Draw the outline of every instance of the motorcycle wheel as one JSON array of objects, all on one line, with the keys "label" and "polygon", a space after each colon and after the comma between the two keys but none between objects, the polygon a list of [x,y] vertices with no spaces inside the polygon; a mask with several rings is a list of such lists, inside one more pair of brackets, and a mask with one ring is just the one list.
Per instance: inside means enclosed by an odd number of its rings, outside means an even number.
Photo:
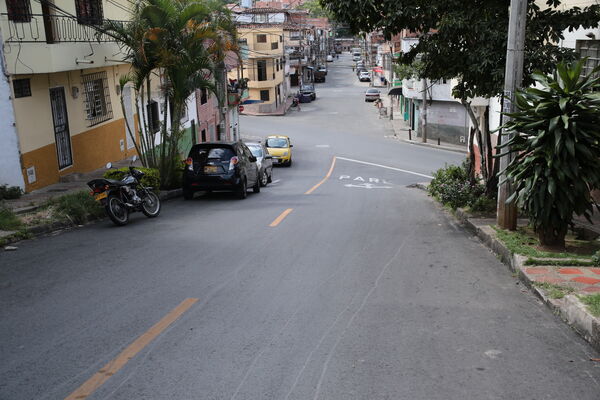
[{"label": "motorcycle wheel", "polygon": [[142,201],[143,201],[141,207],[142,207],[142,211],[147,217],[152,218],[157,217],[160,213],[161,209],[161,205],[159,197],[152,191],[148,191],[144,197]]},{"label": "motorcycle wheel", "polygon": [[129,219],[129,212],[124,204],[118,196],[112,195],[108,197],[108,199],[105,208],[106,213],[114,224],[118,226],[123,226],[127,224]]}]

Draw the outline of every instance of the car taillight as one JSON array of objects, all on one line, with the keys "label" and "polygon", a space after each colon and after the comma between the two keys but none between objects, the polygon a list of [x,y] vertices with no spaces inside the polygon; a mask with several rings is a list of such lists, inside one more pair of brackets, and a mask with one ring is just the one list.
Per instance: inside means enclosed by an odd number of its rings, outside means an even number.
[{"label": "car taillight", "polygon": [[230,159],[229,170],[230,171],[234,169],[236,164],[238,164],[239,160],[237,156],[234,156]]},{"label": "car taillight", "polygon": [[190,157],[188,157],[185,161],[186,166],[187,164],[187,168],[189,171],[193,171],[193,159]]}]

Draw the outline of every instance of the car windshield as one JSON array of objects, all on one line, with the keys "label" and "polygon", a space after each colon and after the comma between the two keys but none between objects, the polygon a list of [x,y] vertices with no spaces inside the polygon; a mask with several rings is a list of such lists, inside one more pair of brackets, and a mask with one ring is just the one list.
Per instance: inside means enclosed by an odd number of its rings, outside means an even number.
[{"label": "car windshield", "polygon": [[270,148],[287,148],[288,146],[288,142],[286,139],[282,138],[268,138],[266,142],[266,146]]},{"label": "car windshield", "polygon": [[248,145],[249,148],[252,153],[255,157],[261,157],[263,156],[263,152],[261,146],[255,145]]},{"label": "car windshield", "polygon": [[378,90],[374,89],[369,89],[368,88],[367,93],[372,94],[379,94],[380,92]]},{"label": "car windshield", "polygon": [[309,85],[305,85],[301,87],[301,90],[306,91],[311,91],[315,88],[314,87]]}]

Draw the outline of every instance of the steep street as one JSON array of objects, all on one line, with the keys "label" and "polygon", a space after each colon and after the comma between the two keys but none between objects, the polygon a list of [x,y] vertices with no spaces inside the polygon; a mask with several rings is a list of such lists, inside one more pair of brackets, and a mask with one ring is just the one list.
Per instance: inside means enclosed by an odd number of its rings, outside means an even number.
[{"label": "steep street", "polygon": [[274,169],[274,183],[241,201],[227,193],[209,193],[188,201],[177,199],[165,202],[160,216],[154,220],[135,213],[127,227],[116,227],[106,219],[81,228],[20,243],[17,251],[0,253],[0,399],[271,399],[275,400],[308,399],[560,399],[597,400],[600,389],[600,363],[589,362],[600,355],[526,290],[497,258],[460,227],[422,191],[409,185],[428,181],[433,171],[447,164],[462,162],[463,154],[407,144],[394,138],[388,121],[379,118],[374,105],[363,100],[368,83],[360,83],[352,71],[349,54],[330,64],[326,83],[316,85],[317,99],[281,117],[241,117],[240,126],[243,137],[258,140],[270,134],[289,135],[293,144],[293,166]]}]

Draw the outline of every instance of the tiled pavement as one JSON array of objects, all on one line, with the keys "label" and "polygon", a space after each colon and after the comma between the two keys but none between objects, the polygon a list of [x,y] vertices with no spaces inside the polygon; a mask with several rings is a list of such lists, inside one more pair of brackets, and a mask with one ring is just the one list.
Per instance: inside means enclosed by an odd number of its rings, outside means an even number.
[{"label": "tiled pavement", "polygon": [[591,294],[600,293],[600,268],[582,267],[565,267],[543,266],[533,266],[529,267],[525,266],[522,271],[532,282],[547,283],[563,286],[573,287],[578,294]]}]

